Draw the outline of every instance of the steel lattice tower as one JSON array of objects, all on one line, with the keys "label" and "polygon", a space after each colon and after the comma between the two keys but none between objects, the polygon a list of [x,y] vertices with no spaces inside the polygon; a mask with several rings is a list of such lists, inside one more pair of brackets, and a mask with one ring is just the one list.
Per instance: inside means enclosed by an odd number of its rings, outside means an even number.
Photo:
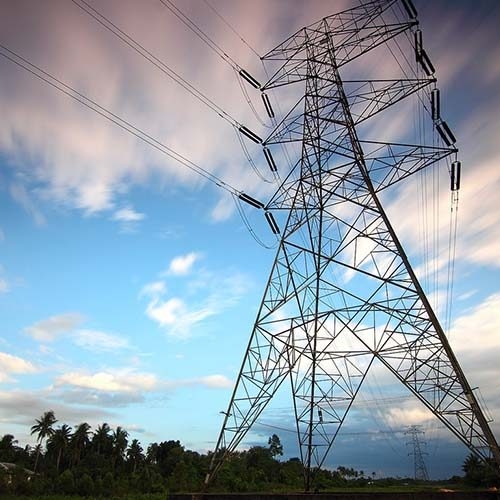
[{"label": "steel lattice tower", "polygon": [[[433,103],[432,116],[434,127],[442,138],[442,146],[361,141],[358,136],[359,124],[412,94],[435,85],[434,69],[422,46],[413,5],[407,0],[376,0],[326,18],[295,33],[262,58],[280,65],[263,90],[300,83],[306,85],[303,97],[263,143],[268,150],[283,142],[301,145],[300,159],[265,209],[284,211],[288,214],[272,269],[220,434],[207,481],[217,472],[225,456],[235,449],[284,381],[290,381],[302,462],[305,469],[305,489],[310,490],[314,469],[322,465],[374,360],[380,362],[473,451],[485,459],[492,457],[500,464],[500,450],[479,405],[380,201],[381,191],[444,158],[456,154],[453,135]],[[415,35],[417,61],[425,71],[424,77],[387,80],[342,81],[341,71],[359,56],[397,36]],[[404,20],[386,22],[383,15],[396,7],[406,15]]]},{"label": "steel lattice tower", "polygon": [[428,481],[429,478],[426,466],[423,457],[423,453],[421,449],[421,442],[418,436],[420,434],[424,434],[424,432],[418,428],[420,427],[415,425],[410,427],[405,433],[411,435],[411,440],[408,444],[412,445],[412,452],[409,454],[413,456],[414,470],[414,480]]}]

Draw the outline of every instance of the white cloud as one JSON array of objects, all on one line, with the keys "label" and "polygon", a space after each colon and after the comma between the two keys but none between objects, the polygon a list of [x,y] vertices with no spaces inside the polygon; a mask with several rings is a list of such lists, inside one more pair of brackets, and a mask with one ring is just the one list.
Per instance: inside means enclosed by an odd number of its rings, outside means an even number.
[{"label": "white cloud", "polygon": [[92,373],[78,371],[65,373],[56,378],[55,385],[59,387],[66,386],[70,386],[74,389],[96,391],[111,393],[127,393],[131,394],[146,393],[162,390],[174,390],[181,387],[192,386],[201,386],[213,389],[232,387],[232,381],[223,375],[217,374],[209,375],[190,379],[168,380],[160,380],[156,375],[149,373],[139,372],[127,369],[119,370],[109,370]]},{"label": "white cloud", "polygon": [[30,326],[25,328],[25,332],[38,341],[43,342],[52,342],[59,336],[63,334],[70,333],[84,321],[84,317],[78,313],[67,313],[59,315],[53,316],[37,322]]},{"label": "white cloud", "polygon": [[170,326],[179,321],[179,317],[185,315],[186,311],[186,307],[182,300],[177,298],[173,298],[163,302],[158,300],[154,300],[148,304],[146,311],[147,315],[152,319],[158,322],[162,326]]},{"label": "white cloud", "polygon": [[10,380],[9,374],[23,374],[34,373],[38,370],[31,362],[24,359],[4,352],[0,352],[0,382],[4,382]]},{"label": "white cloud", "polygon": [[129,341],[125,338],[114,334],[93,330],[85,330],[79,330],[72,335],[75,344],[91,351],[104,352],[114,351],[122,349],[129,349],[130,347]]},{"label": "white cloud", "polygon": [[[184,298],[178,296],[172,297],[165,297],[167,290],[165,281],[161,280],[146,284],[141,290],[139,296],[146,296],[150,299],[145,311],[147,316],[167,331],[170,336],[186,339],[192,335],[192,327],[196,324],[217,313],[223,308],[227,306],[227,301],[223,300],[218,302],[214,296],[220,292],[212,283],[205,281],[207,275],[202,272],[197,274],[196,278],[187,282],[185,286],[185,294],[192,303],[188,304]],[[198,253],[193,252],[188,254],[174,258],[165,274],[177,276],[188,275],[193,265],[199,257]],[[220,287],[220,283],[226,280],[222,277],[217,286]],[[197,295],[202,295],[203,299],[196,298]],[[199,276],[205,275],[205,279]]]},{"label": "white cloud", "polygon": [[8,283],[4,278],[0,278],[0,293],[4,293],[8,292],[10,288]]},{"label": "white cloud", "polygon": [[207,318],[216,314],[216,310],[208,306],[189,308],[184,301],[179,298],[176,297],[163,301],[159,299],[153,299],[148,305],[146,309],[146,313],[149,318],[157,322],[161,327],[165,328],[171,336],[179,338],[189,338],[192,334],[192,329],[194,325],[201,322]]},{"label": "white cloud", "polygon": [[233,386],[233,382],[229,379],[223,375],[215,374],[216,375],[211,375],[200,378],[199,381],[201,384],[211,388],[228,388]]},{"label": "white cloud", "polygon": [[56,385],[60,386],[67,385],[79,388],[86,389],[109,392],[128,392],[132,393],[140,391],[151,391],[158,387],[158,380],[155,375],[148,373],[133,372],[124,370],[122,371],[104,371],[91,374],[80,372],[72,372],[64,374],[56,378]]},{"label": "white cloud", "polygon": [[211,212],[211,216],[213,220],[217,222],[226,220],[230,218],[234,212],[235,208],[235,205],[232,197],[226,196],[222,196],[214,207]]},{"label": "white cloud", "polygon": [[123,208],[115,212],[112,218],[114,220],[128,222],[137,222],[144,219],[145,215],[142,213],[136,211],[132,208],[128,207],[127,208]]},{"label": "white cloud", "polygon": [[412,425],[417,425],[422,424],[434,418],[433,414],[421,404],[418,401],[414,400],[399,406],[388,409],[387,419],[390,425],[402,427]]},{"label": "white cloud", "polygon": [[[236,304],[248,288],[249,280],[237,272],[226,275],[213,273],[202,269],[195,276],[184,284],[184,288],[177,287],[177,297],[165,297],[166,291],[165,281],[158,281],[147,284],[142,288],[140,296],[146,296],[150,299],[145,311],[147,316],[158,323],[167,333],[173,337],[185,339],[192,336],[194,326]],[[187,254],[189,255],[174,259],[167,273],[171,273],[171,269],[175,269],[177,273],[186,271],[196,259],[198,254]]]},{"label": "white cloud", "polygon": [[199,260],[200,256],[197,252],[192,252],[185,255],[175,257],[170,263],[168,271],[170,274],[177,275],[186,275],[190,272],[192,267],[197,260]]},{"label": "white cloud", "polygon": [[[466,314],[459,317],[454,322],[450,331],[450,341],[455,351],[461,354],[470,356],[473,352],[476,356],[481,353],[500,352],[500,337],[498,334],[498,328],[500,324],[500,293],[496,293],[488,297],[481,303]],[[474,371],[481,370],[486,368],[483,363],[481,357],[478,357]],[[498,376],[500,376],[500,367],[499,370]]]},{"label": "white cloud", "polygon": [[139,296],[143,296],[156,297],[163,295],[166,291],[166,286],[164,281],[156,281],[146,284],[141,290]]},{"label": "white cloud", "polygon": [[161,382],[163,386],[168,389],[173,390],[184,387],[193,387],[198,386],[205,387],[210,389],[229,388],[233,387],[233,382],[225,376],[220,374],[214,374],[196,378],[188,379],[169,380]]}]

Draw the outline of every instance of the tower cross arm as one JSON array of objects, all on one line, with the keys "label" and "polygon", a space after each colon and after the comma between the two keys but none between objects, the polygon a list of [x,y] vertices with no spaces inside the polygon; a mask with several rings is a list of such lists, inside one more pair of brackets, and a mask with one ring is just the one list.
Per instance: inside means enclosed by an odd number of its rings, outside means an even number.
[{"label": "tower cross arm", "polygon": [[302,81],[308,77],[308,64],[307,49],[313,45],[318,48],[319,61],[323,59],[321,52],[328,53],[331,49],[332,41],[335,48],[338,67],[344,65],[392,38],[416,25],[417,21],[411,20],[394,23],[386,23],[383,18],[383,13],[399,0],[376,0],[344,11],[325,18],[301,29],[263,56],[261,60],[281,63],[268,81],[261,87],[264,90]]},{"label": "tower cross arm", "polygon": [[358,141],[365,151],[364,158],[367,170],[374,188],[375,192],[379,192],[399,182],[424,169],[445,158],[458,152],[457,148],[452,148],[394,143],[371,141]]}]

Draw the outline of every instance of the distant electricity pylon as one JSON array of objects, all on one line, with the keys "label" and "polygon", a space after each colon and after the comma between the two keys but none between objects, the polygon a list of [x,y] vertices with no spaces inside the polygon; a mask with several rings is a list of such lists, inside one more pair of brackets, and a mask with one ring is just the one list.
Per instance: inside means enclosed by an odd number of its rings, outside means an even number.
[{"label": "distant electricity pylon", "polygon": [[411,436],[411,441],[406,444],[413,446],[412,447],[412,452],[408,454],[413,456],[414,468],[414,479],[417,480],[428,481],[429,478],[426,466],[423,457],[424,452],[422,452],[421,445],[423,443],[419,438],[419,434],[423,435],[425,433],[416,425],[408,427],[410,428],[404,433]]},{"label": "distant electricity pylon", "polygon": [[[315,470],[322,466],[369,370],[375,360],[383,365],[465,444],[484,460],[492,457],[500,464],[500,449],[387,214],[380,199],[384,190],[441,160],[450,158],[451,188],[455,193],[460,185],[460,162],[456,160],[455,137],[441,115],[439,96],[433,65],[423,46],[415,9],[410,0],[375,0],[325,18],[296,32],[262,58],[278,68],[260,90],[303,84],[305,88],[298,102],[263,142],[266,158],[273,169],[277,165],[271,152],[288,145],[300,151],[300,157],[265,208],[286,215],[277,253],[224,421],[207,478],[207,484],[249,430],[286,379],[290,382],[306,490],[311,488]],[[435,139],[421,144],[398,143],[360,139],[371,119],[412,95]],[[352,74],[367,65],[379,69],[386,61],[379,52],[386,49],[386,56],[393,54],[399,66],[413,58],[416,70],[393,79],[352,79]],[[412,54],[403,54],[397,40],[412,46]],[[373,129],[380,135],[393,122],[394,113],[389,122]],[[257,143],[261,139],[245,129],[244,134]],[[377,56],[359,58],[377,48]],[[414,125],[410,116],[403,124]],[[273,218],[272,230],[279,231]]]}]

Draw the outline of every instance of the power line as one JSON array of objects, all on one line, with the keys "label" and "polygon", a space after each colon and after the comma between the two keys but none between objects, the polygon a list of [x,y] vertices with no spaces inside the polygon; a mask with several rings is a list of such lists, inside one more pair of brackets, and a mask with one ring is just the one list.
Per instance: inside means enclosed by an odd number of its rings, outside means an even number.
[{"label": "power line", "polygon": [[0,44],[0,55],[20,67],[64,94],[100,115],[142,141],[196,173],[219,187],[240,198],[245,195],[240,191],[200,166],[153,137],[149,134],[96,102],[34,64],[2,44]]},{"label": "power line", "polygon": [[[235,129],[238,136],[240,145],[247,160],[260,177],[262,178],[241,137],[240,134],[244,134],[255,142],[261,142],[260,138],[255,134],[250,131],[211,99],[182,77],[159,58],[153,54],[140,43],[92,6],[85,0],[72,0],[74,4],[135,51],[167,76],[177,83],[227,122]],[[231,59],[226,58],[221,48],[207,36],[205,36],[211,44],[210,46],[227,62],[236,70],[240,67]],[[251,76],[243,70],[239,69],[237,76],[241,88],[249,103],[249,98],[238,77],[241,75],[252,80]],[[199,32],[203,34],[203,32],[183,14],[180,10],[176,8],[179,13],[177,17],[185,23],[190,22]],[[250,104],[256,115],[256,109]],[[244,220],[245,224],[248,227],[247,221]],[[255,236],[251,230],[252,236]],[[163,1],[162,3],[168,7]]]},{"label": "power line", "polygon": [[258,57],[260,58],[260,54],[245,40],[242,36],[218,11],[208,0],[204,0],[204,1],[207,5],[221,20],[240,40],[243,43]]},{"label": "power line", "polygon": [[[241,79],[245,79],[252,86],[257,89],[261,89],[260,83],[237,63],[234,59],[229,56],[222,47],[218,44],[207,34],[187,15],[182,11],[170,0],[160,0],[161,4],[165,7],[222,59],[226,63],[234,70],[242,93],[247,103],[254,115],[262,126],[269,127],[262,119],[252,102],[245,88]],[[225,24],[229,26],[234,33],[238,34],[221,15],[207,2],[207,4]],[[240,130],[241,124],[235,123],[232,125]],[[242,145],[243,151],[248,160],[248,155],[244,146]],[[255,170],[252,159],[249,159],[249,162]],[[255,50],[251,49],[259,58],[260,57]],[[242,37],[238,35],[247,45],[251,48],[248,43],[244,41]]]},{"label": "power line", "polygon": [[71,0],[74,4],[121,40],[140,55],[147,60],[163,73],[208,107],[235,128],[239,128],[241,125],[238,121],[206,95],[186,80],[164,62],[152,53],[109,19],[84,0]]},{"label": "power line", "polygon": [[242,69],[234,59],[233,59],[211,38],[193,21],[185,14],[170,0],[159,0],[163,6],[169,10],[189,29],[209,47],[224,61],[234,68],[237,72]]}]

